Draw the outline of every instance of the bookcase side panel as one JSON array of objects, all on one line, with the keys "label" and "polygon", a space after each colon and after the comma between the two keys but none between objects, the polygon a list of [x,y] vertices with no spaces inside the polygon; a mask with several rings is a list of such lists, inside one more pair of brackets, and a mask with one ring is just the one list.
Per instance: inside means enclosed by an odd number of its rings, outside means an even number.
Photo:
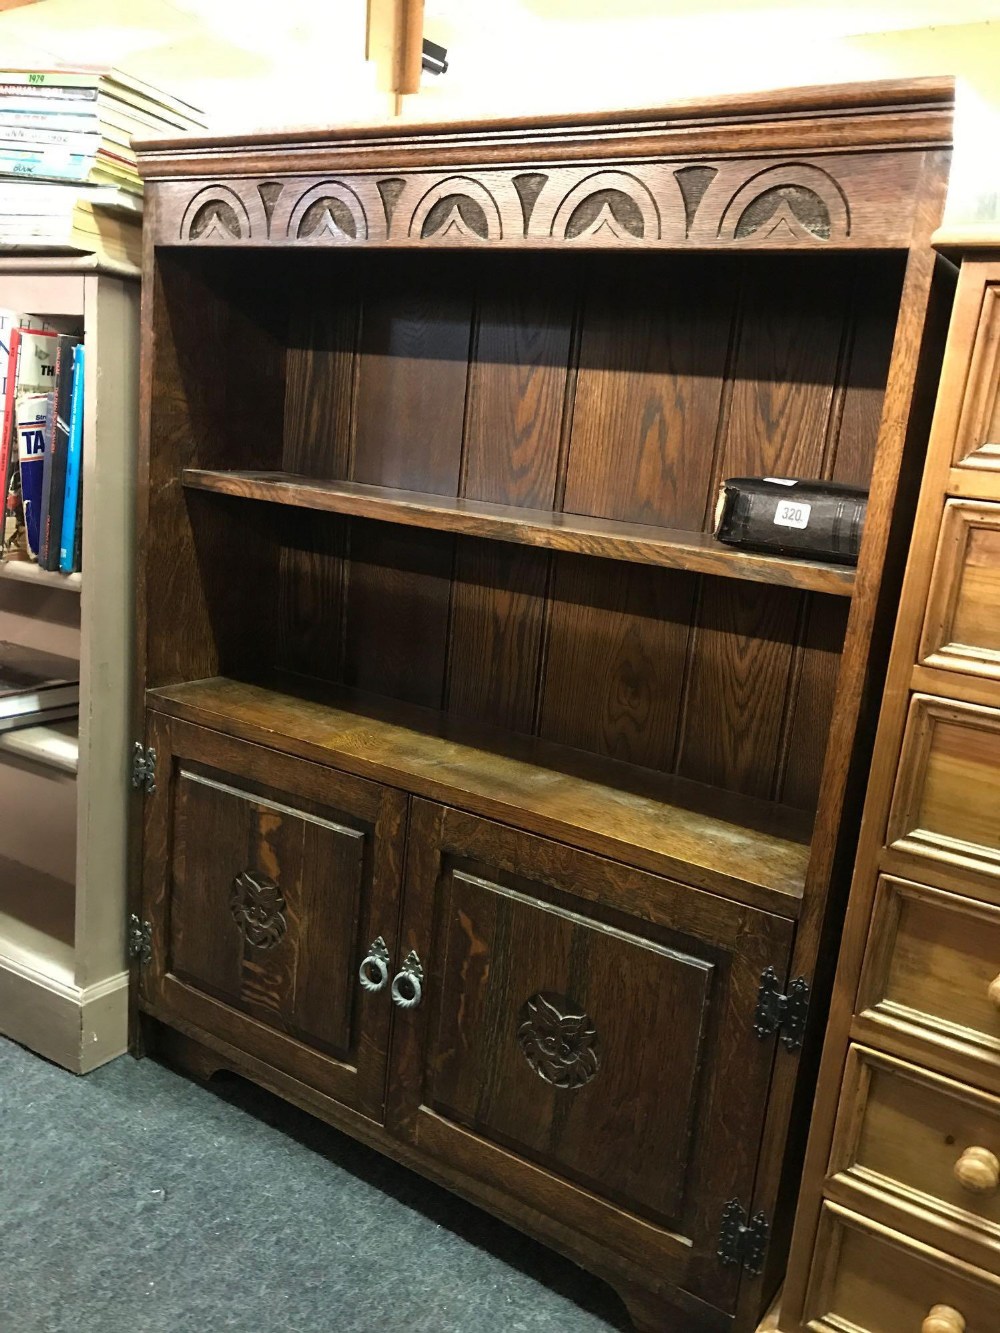
[{"label": "bookcase side panel", "polygon": [[[146,586],[146,682],[148,687],[217,674],[222,657],[234,658],[233,642],[256,643],[255,654],[270,655],[274,637],[261,616],[277,599],[265,595],[277,557],[270,522],[262,510],[203,504],[203,497],[185,496],[179,481],[182,468],[192,466],[280,466],[284,405],[285,339],[277,334],[281,308],[268,302],[271,284],[265,281],[250,288],[243,265],[189,263],[182,253],[158,251],[153,276],[150,377],[148,504],[144,551]],[[251,575],[266,575],[263,587]]]},{"label": "bookcase side panel", "polygon": [[85,325],[86,344],[83,451],[83,582],[81,592],[81,700],[78,779],[76,929],[76,984],[83,989],[117,976],[120,993],[117,1009],[118,1049],[124,1049],[126,1033],[126,986],[124,974],[124,938],[126,907],[128,799],[121,778],[131,735],[130,691],[134,616],[134,512],[138,419],[138,369],[139,287],[135,283],[99,275],[86,278]]}]

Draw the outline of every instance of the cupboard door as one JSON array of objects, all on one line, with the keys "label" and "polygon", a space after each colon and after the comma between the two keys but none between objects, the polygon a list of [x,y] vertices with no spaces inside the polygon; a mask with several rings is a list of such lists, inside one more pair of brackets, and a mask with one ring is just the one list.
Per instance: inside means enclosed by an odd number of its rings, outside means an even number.
[{"label": "cupboard door", "polygon": [[396,983],[398,1010],[394,1021],[387,1122],[394,1133],[525,1204],[599,1240],[722,1309],[734,1308],[738,1271],[720,1265],[716,1256],[725,1203],[750,1199],[775,1044],[754,1034],[754,1016],[762,970],[771,965],[783,976],[791,940],[790,922],[624,866],[427,802],[415,801],[411,812],[402,951],[409,951]]},{"label": "cupboard door", "polygon": [[[387,964],[385,984],[373,992],[363,987],[358,973],[372,943],[380,938],[390,959],[394,951],[406,798],[397,792],[198,727],[151,713],[146,734],[158,754],[155,792],[147,797],[144,843],[144,904],[152,929],[152,958],[142,972],[141,999],[146,1009],[169,1022],[191,1023],[376,1119],[381,1119],[390,1007]],[[371,963],[365,970],[371,985],[382,979],[383,967]]]}]

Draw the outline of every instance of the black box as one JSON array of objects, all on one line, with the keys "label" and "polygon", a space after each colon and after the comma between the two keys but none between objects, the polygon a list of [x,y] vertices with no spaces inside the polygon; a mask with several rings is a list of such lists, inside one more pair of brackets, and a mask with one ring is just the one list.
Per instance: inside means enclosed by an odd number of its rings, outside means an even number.
[{"label": "black box", "polygon": [[759,478],[729,478],[722,483],[715,515],[715,537],[721,541],[734,545],[762,551],[849,564],[857,563],[868,500],[868,491],[829,482],[769,477]]}]

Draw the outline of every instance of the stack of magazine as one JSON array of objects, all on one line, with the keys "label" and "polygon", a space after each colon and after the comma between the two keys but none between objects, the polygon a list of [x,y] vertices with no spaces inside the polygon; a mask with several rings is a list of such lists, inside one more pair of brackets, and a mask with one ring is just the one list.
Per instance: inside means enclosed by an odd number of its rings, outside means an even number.
[{"label": "stack of magazine", "polygon": [[72,659],[6,642],[0,642],[0,734],[18,728],[75,717],[79,707],[79,664]]},{"label": "stack of magazine", "polygon": [[201,113],[181,100],[125,74],[108,69],[69,68],[65,69],[0,69],[0,250],[57,249],[97,254],[106,261],[139,264],[142,187],[130,138],[166,136],[205,127]]}]

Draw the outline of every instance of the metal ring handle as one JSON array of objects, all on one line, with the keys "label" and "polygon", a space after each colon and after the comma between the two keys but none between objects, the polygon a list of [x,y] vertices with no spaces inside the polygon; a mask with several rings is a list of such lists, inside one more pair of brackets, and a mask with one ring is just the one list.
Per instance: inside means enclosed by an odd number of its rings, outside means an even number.
[{"label": "metal ring handle", "polygon": [[422,995],[423,970],[418,955],[412,950],[407,956],[402,967],[393,980],[391,990],[391,997],[394,1003],[402,1009],[412,1009],[419,1005]]},{"label": "metal ring handle", "polygon": [[388,949],[384,939],[380,936],[371,945],[368,953],[360,965],[358,974],[360,983],[363,989],[371,993],[377,993],[385,987],[389,979],[390,961]]}]

